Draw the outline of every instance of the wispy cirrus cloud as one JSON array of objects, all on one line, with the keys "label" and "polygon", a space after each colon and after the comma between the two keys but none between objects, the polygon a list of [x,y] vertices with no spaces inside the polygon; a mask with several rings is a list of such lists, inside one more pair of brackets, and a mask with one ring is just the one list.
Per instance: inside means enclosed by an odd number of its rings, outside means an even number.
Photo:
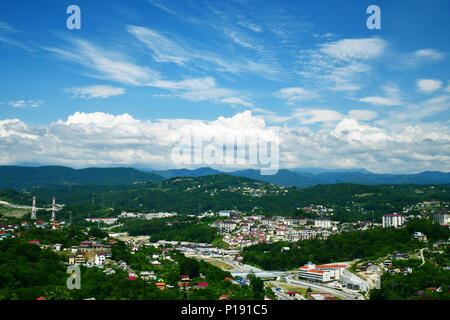
[{"label": "wispy cirrus cloud", "polygon": [[[243,57],[236,57],[230,58],[206,49],[198,49],[192,43],[188,43],[181,39],[174,41],[176,37],[172,35],[170,38],[152,29],[145,27],[131,25],[127,27],[127,31],[141,41],[145,46],[151,50],[153,59],[157,62],[164,63],[173,63],[193,70],[202,71],[211,71],[222,72],[236,75],[247,74],[251,74],[263,78],[273,79],[279,77],[281,73],[280,68],[271,61],[260,61]],[[229,31],[230,38],[241,46],[258,50],[262,50],[262,48],[240,39],[234,32]]]},{"label": "wispy cirrus cloud", "polygon": [[232,89],[218,87],[214,78],[210,77],[206,77],[204,78],[192,78],[179,81],[158,80],[147,84],[149,86],[168,90],[172,92],[172,94],[164,94],[159,96],[174,97],[179,97],[191,101],[212,101],[220,103],[226,103],[232,105],[239,105],[247,107],[253,106],[253,104],[240,97],[244,94]]},{"label": "wispy cirrus cloud", "polygon": [[152,80],[160,77],[159,73],[153,70],[148,67],[140,66],[130,61],[131,60],[118,52],[98,47],[85,40],[73,39],[68,39],[72,47],[63,49],[54,47],[45,47],[46,50],[55,54],[62,59],[74,62],[87,68],[90,72],[95,71],[91,74],[91,77],[115,81],[123,84],[134,85],[141,85]]},{"label": "wispy cirrus cloud", "polygon": [[72,94],[73,97],[79,97],[85,99],[99,98],[104,99],[125,94],[125,89],[121,88],[104,85],[95,85],[93,86],[68,88],[63,91]]},{"label": "wispy cirrus cloud", "polygon": [[16,47],[25,50],[29,52],[35,52],[36,50],[23,43],[23,42],[18,40],[14,38],[12,38],[12,34],[18,34],[19,32],[18,30],[7,23],[2,21],[0,21],[0,43],[2,43],[8,46]]},{"label": "wispy cirrus cloud", "polygon": [[382,106],[401,106],[405,104],[402,100],[401,93],[395,84],[388,84],[390,85],[385,85],[381,88],[384,92],[384,96],[370,96],[364,97],[359,99],[360,102],[368,103],[373,105]]},{"label": "wispy cirrus cloud", "polygon": [[301,51],[299,58],[301,69],[296,72],[307,81],[317,81],[330,90],[341,91],[355,91],[361,88],[360,84],[355,81],[363,74],[368,74],[371,70],[370,61],[379,57],[384,53],[388,45],[385,40],[378,38],[362,38],[358,39],[345,39],[319,44],[317,49],[305,50]]}]

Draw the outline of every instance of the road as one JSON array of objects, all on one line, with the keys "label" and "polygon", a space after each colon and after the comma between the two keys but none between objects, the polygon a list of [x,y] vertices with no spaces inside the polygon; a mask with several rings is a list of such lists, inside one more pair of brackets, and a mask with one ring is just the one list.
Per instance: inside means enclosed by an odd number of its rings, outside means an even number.
[{"label": "road", "polygon": [[364,297],[360,294],[352,294],[340,291],[326,286],[315,283],[307,282],[308,281],[296,280],[292,279],[292,274],[291,276],[287,276],[286,279],[287,283],[291,285],[296,285],[299,287],[306,288],[310,288],[315,290],[321,292],[329,293],[339,298],[346,300],[364,300]]}]

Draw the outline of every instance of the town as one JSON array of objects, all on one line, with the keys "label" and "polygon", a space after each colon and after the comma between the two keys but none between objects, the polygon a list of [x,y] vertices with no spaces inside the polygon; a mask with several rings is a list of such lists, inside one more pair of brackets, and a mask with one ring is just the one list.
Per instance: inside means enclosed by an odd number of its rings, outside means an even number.
[{"label": "town", "polygon": [[[286,243],[279,251],[288,252],[302,246],[302,242],[314,239],[326,241],[332,236],[350,232],[380,229],[400,229],[405,227],[409,220],[428,220],[427,214],[431,214],[431,220],[436,224],[448,229],[450,216],[447,203],[436,201],[425,201],[404,208],[402,214],[393,213],[382,215],[382,223],[374,223],[369,221],[341,222],[333,220],[334,209],[318,204],[301,208],[305,213],[312,214],[313,218],[302,218],[279,216],[270,217],[244,213],[237,210],[224,210],[201,213],[195,217],[200,224],[203,219],[214,220],[207,225],[216,231],[222,242],[220,247],[207,243],[160,240],[152,243],[151,236],[131,236],[126,232],[120,232],[120,228],[128,221],[156,220],[169,221],[181,215],[174,212],[140,213],[122,211],[117,217],[103,218],[85,218],[87,225],[81,229],[84,240],[66,247],[61,243],[51,243],[32,238],[28,242],[45,250],[50,250],[65,258],[64,265],[69,266],[73,265],[99,269],[107,276],[123,273],[129,281],[141,279],[161,290],[200,290],[211,286],[206,280],[189,275],[182,274],[177,281],[167,278],[167,270],[179,263],[177,255],[211,264],[230,274],[223,279],[234,285],[248,287],[256,278],[264,281],[265,299],[296,300],[359,300],[368,299],[371,289],[381,289],[382,274],[410,274],[425,263],[424,252],[430,255],[443,254],[449,247],[449,239],[429,243],[426,232],[415,231],[410,238],[423,243],[423,247],[405,252],[394,251],[387,255],[372,260],[356,259],[352,261],[337,261],[327,264],[318,264],[311,261],[288,270],[266,270],[244,263],[245,248],[265,244]],[[0,240],[19,238],[40,230],[39,235],[67,230],[72,227],[70,222],[57,220],[57,205],[53,197],[50,221],[38,220],[36,214],[36,199],[33,198],[30,218],[14,223],[7,217],[2,217],[0,224]],[[140,257],[142,263],[134,263],[125,259],[116,260],[112,249],[120,243],[124,243],[125,257]],[[421,264],[406,265],[400,261],[417,261]],[[441,292],[447,288],[428,288],[433,292]],[[225,299],[232,298],[224,293],[216,298]],[[450,265],[446,265],[444,269],[449,270]]]}]

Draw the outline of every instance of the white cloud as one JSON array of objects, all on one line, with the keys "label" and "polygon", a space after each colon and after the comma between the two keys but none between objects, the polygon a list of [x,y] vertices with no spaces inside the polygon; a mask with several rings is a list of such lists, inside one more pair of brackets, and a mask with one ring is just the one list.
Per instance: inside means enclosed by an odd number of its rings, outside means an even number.
[{"label": "white cloud", "polygon": [[286,100],[288,104],[294,104],[294,103],[317,98],[319,95],[312,91],[307,90],[303,88],[297,87],[293,87],[289,88],[284,88],[273,94],[277,97]]},{"label": "white cloud", "polygon": [[160,78],[159,73],[147,67],[143,67],[130,62],[128,58],[117,52],[97,47],[87,41],[74,39],[70,41],[74,46],[68,49],[64,49],[49,47],[44,49],[56,54],[60,58],[74,62],[95,71],[97,74],[91,74],[92,77],[110,80],[129,85],[141,85],[154,79]]},{"label": "white cloud", "polygon": [[[168,160],[173,146],[180,142],[184,136],[192,134],[201,134],[208,139],[216,135],[226,138],[237,135],[249,137],[260,136],[270,137],[276,129],[280,131],[280,153],[281,167],[322,167],[335,168],[362,167],[375,172],[416,172],[426,170],[450,171],[450,129],[441,123],[406,125],[396,122],[395,126],[384,127],[364,124],[334,112],[313,112],[306,110],[306,112],[299,111],[301,117],[310,114],[304,122],[326,121],[335,122],[332,126],[315,131],[304,127],[279,127],[267,125],[263,118],[254,115],[248,111],[236,114],[232,117],[220,117],[213,121],[178,119],[150,121],[136,119],[129,114],[116,115],[101,113],[75,113],[66,119],[45,125],[31,125],[16,119],[0,120],[0,164],[10,164],[26,162],[33,162],[66,165],[75,167],[124,165],[154,167],[175,167]],[[236,169],[237,165],[231,165],[228,169]]]},{"label": "white cloud", "polygon": [[255,32],[259,33],[263,32],[263,28],[257,24],[246,21],[239,21],[236,23],[243,27]]},{"label": "white cloud", "polygon": [[236,97],[227,97],[229,98],[225,98],[219,101],[230,104],[235,105],[241,105],[247,107],[253,107],[253,104],[245,101],[240,98]]},{"label": "white cloud", "polygon": [[423,59],[438,60],[443,58],[444,56],[444,54],[434,49],[422,49],[417,51],[416,50],[413,54],[413,57],[417,59]]},{"label": "white cloud", "polygon": [[147,84],[147,86],[155,87],[171,91],[174,93],[167,95],[158,95],[161,96],[167,96],[169,97],[174,96],[191,101],[209,101],[225,103],[233,105],[240,105],[248,107],[254,106],[253,104],[240,97],[242,94],[235,90],[218,87],[214,78],[210,77],[206,77],[204,78],[197,78],[187,79],[180,81],[175,81],[159,80]]},{"label": "white cloud", "polygon": [[9,104],[10,105],[16,108],[36,108],[43,104],[43,101],[29,100],[17,100],[15,101],[10,101]]},{"label": "white cloud", "polygon": [[375,38],[368,38],[364,39],[346,39],[320,44],[318,49],[310,50],[305,50],[300,52],[299,61],[302,69],[295,72],[300,75],[307,81],[316,80],[325,90],[344,91],[355,91],[361,89],[361,76],[370,73],[372,69],[370,64],[371,60],[380,57],[384,53],[387,46],[387,42],[381,39]]},{"label": "white cloud", "polygon": [[366,39],[345,39],[334,42],[328,43],[321,45],[320,51],[326,54],[331,57],[341,60],[348,61],[354,59],[359,59],[366,60],[375,58],[381,55],[384,51],[387,45],[385,41],[381,39],[375,38],[370,38]]},{"label": "white cloud", "polygon": [[164,36],[151,29],[143,27],[135,26],[128,26],[126,30],[144,43],[147,47],[153,51],[153,59],[158,62],[169,62],[181,65],[194,58],[194,56],[178,45]]},{"label": "white cloud", "polygon": [[402,101],[401,92],[394,83],[390,83],[383,86],[382,89],[386,96],[370,96],[359,99],[360,103],[361,102],[369,103],[374,105],[389,106],[399,106],[404,105],[404,102]]},{"label": "white cloud", "polygon": [[322,109],[304,109],[300,108],[296,109],[293,115],[300,123],[305,125],[319,123],[323,123],[328,126],[330,123],[334,123],[344,118],[344,115],[334,110]]},{"label": "white cloud", "polygon": [[[241,57],[224,58],[221,54],[214,53],[204,49],[197,49],[192,43],[188,43],[172,35],[177,40],[172,40],[158,32],[149,28],[129,25],[126,30],[138,39],[148,48],[153,52],[152,57],[156,62],[165,63],[174,63],[180,66],[196,70],[207,71],[215,71],[236,74],[250,73],[263,78],[272,79],[280,76],[280,70],[276,63],[267,59],[267,58],[262,61],[256,61]],[[235,42],[244,47],[255,49],[260,51],[262,48],[240,38],[234,32],[228,31],[228,36]]]},{"label": "white cloud", "polygon": [[441,88],[442,86],[442,82],[438,80],[430,79],[421,79],[417,81],[417,86],[420,91],[424,93],[431,93]]},{"label": "white cloud", "polygon": [[0,21],[0,31],[8,32],[13,33],[13,32],[17,32],[17,30],[13,27],[8,24],[8,23]]},{"label": "white cloud", "polygon": [[378,116],[377,112],[370,110],[350,110],[348,114],[348,117],[354,119],[362,121],[370,121],[374,119]]},{"label": "white cloud", "polygon": [[116,96],[123,95],[126,89],[122,88],[113,87],[105,85],[93,85],[95,86],[81,87],[77,87],[65,89],[66,92],[73,94],[74,97],[79,97],[85,99],[99,98],[103,99]]},{"label": "white cloud", "polygon": [[[69,50],[56,48],[46,48],[47,50],[56,54],[63,59],[75,62],[92,70],[96,73],[91,75],[92,77],[110,80],[129,85],[154,87],[175,92],[174,94],[160,94],[157,96],[174,96],[191,101],[205,101],[222,102],[227,99],[234,98],[234,104],[239,98],[242,105],[251,106],[250,102],[246,101],[241,97],[237,97],[240,93],[234,90],[225,88],[221,88],[216,85],[215,79],[211,77],[186,79],[181,81],[163,80],[159,73],[147,67],[140,66],[130,62],[128,58],[117,52],[113,51],[109,51],[95,46],[83,40],[71,40],[75,47]],[[173,56],[170,58],[161,52],[159,54],[159,58],[168,60],[183,61]],[[149,30],[145,28],[139,28],[139,34],[148,32]],[[120,93],[120,90],[115,89],[113,93]],[[88,94],[83,95],[86,97],[92,97]],[[170,51],[170,48],[166,49],[166,53]],[[75,93],[79,94],[81,92],[77,91]],[[107,90],[111,94],[111,90]]]},{"label": "white cloud", "polygon": [[403,103],[395,99],[388,98],[376,96],[368,96],[370,97],[366,97],[359,99],[359,101],[368,103],[376,105],[391,106],[398,106],[403,104]]}]

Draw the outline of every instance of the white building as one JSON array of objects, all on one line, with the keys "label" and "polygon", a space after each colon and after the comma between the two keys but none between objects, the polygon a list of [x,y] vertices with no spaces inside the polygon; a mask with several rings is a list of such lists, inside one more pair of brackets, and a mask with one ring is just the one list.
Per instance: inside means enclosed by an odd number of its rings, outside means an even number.
[{"label": "white building", "polygon": [[96,253],[94,260],[95,265],[104,265],[106,261],[106,257],[105,253],[101,252],[97,252],[99,253]]},{"label": "white building", "polygon": [[403,215],[397,214],[387,214],[383,216],[382,221],[383,228],[388,228],[393,227],[398,228],[404,225],[405,221],[405,219]]},{"label": "white building", "polygon": [[323,218],[319,219],[315,219],[314,222],[314,227],[323,228],[330,228],[332,227],[332,223],[330,219],[326,218]]},{"label": "white building", "polygon": [[309,281],[318,282],[327,282],[332,281],[332,277],[334,277],[334,271],[318,270],[314,264],[308,263],[308,264],[302,267],[300,267],[299,277],[305,279]]},{"label": "white building", "polygon": [[347,265],[336,264],[332,264],[330,265],[317,265],[316,268],[318,270],[324,271],[328,271],[332,273],[331,276],[333,278],[338,281],[341,277],[343,270],[347,269]]},{"label": "white building", "polygon": [[88,218],[84,219],[88,222],[95,223],[103,223],[111,225],[116,223],[118,219],[119,218]]}]

